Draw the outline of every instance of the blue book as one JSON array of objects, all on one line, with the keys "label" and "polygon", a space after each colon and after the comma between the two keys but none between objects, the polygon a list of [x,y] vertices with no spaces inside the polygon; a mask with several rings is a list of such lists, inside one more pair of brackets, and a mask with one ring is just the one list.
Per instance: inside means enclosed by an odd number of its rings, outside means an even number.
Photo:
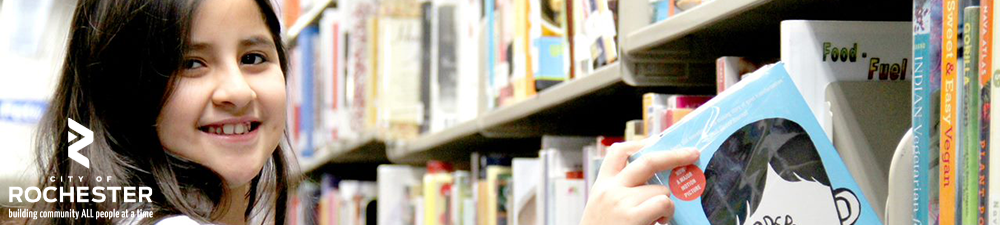
[{"label": "blue book", "polygon": [[302,98],[300,116],[300,133],[303,137],[305,143],[301,151],[303,157],[312,157],[315,147],[313,138],[315,119],[315,94],[314,90],[315,76],[315,56],[314,51],[318,51],[316,44],[317,38],[319,34],[319,29],[316,25],[307,27],[301,31],[298,37],[299,51],[303,51],[300,58],[301,68],[301,88]]},{"label": "blue book", "polygon": [[912,126],[914,137],[914,196],[913,223],[922,225],[937,224],[938,181],[938,174],[939,145],[938,141],[940,136],[938,132],[940,105],[942,33],[943,26],[942,15],[942,0],[914,0],[913,21],[914,21],[913,44],[914,63],[912,80],[913,84],[912,101],[913,105],[912,118]]},{"label": "blue book", "polygon": [[657,173],[648,183],[669,186],[675,207],[672,224],[752,225],[757,224],[882,224],[880,220],[834,148],[785,69],[783,62],[757,71],[721,95],[714,98],[659,135],[659,139],[631,157],[630,162],[651,153],[686,148],[697,148],[702,155],[695,164]]}]

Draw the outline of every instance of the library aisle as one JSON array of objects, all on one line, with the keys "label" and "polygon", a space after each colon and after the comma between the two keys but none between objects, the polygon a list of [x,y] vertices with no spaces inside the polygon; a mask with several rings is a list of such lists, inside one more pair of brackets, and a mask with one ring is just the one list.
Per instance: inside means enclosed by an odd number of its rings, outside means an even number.
[{"label": "library aisle", "polygon": [[[1000,219],[1000,172],[998,146],[1000,124],[989,119],[996,111],[990,97],[1000,86],[1000,57],[992,47],[1000,18],[991,8],[1000,0],[871,1],[825,0],[257,0],[273,7],[280,22],[280,44],[287,52],[285,126],[278,150],[287,151],[294,182],[278,218],[285,224],[360,225],[587,225],[585,210],[611,178],[598,179],[605,159],[629,142],[641,143],[636,152],[628,153],[627,165],[645,164],[660,153],[692,149],[700,156],[694,163],[652,172],[645,185],[666,187],[674,217],[654,224],[975,224]],[[74,9],[80,0],[0,0],[0,141],[13,157],[0,157],[0,184],[3,209],[31,208],[14,190],[34,185],[41,176],[35,169],[37,127],[43,126],[62,71]],[[3,210],[0,221],[19,221],[13,211]]]}]

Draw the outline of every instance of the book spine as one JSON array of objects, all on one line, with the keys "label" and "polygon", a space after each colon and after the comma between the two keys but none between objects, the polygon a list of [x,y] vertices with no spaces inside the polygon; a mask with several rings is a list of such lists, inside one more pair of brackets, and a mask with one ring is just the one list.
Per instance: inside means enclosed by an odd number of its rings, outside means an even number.
[{"label": "book spine", "polygon": [[314,134],[313,136],[315,121],[315,93],[314,89],[315,79],[315,55],[313,51],[315,50],[315,38],[318,34],[319,30],[317,26],[310,26],[303,30],[299,37],[299,46],[301,53],[301,92],[302,101],[300,115],[300,134],[303,135],[304,143],[302,153],[303,157],[312,157],[314,150]]},{"label": "book spine", "polygon": [[939,143],[940,153],[939,185],[940,185],[939,223],[943,225],[955,225],[956,213],[956,188],[957,184],[956,163],[957,149],[955,135],[957,128],[957,100],[956,96],[958,89],[957,75],[958,71],[957,56],[958,42],[957,38],[958,30],[957,25],[959,20],[958,7],[958,0],[943,0],[943,17],[942,48],[941,52],[942,58],[941,71],[942,75],[941,79],[941,98]]},{"label": "book spine", "polygon": [[457,42],[459,37],[457,33],[457,24],[455,19],[456,13],[456,6],[451,4],[439,6],[437,10],[438,15],[437,62],[437,97],[436,101],[437,109],[432,116],[437,117],[436,121],[442,129],[446,127],[450,127],[456,120],[458,108],[458,76]]},{"label": "book spine", "polygon": [[[989,166],[1000,162],[1000,155],[993,151],[995,147],[991,146],[990,141],[995,143],[991,133],[996,133],[995,127],[997,126],[991,120],[991,111],[994,104],[993,99],[996,95],[996,92],[991,91],[991,85],[997,84],[990,77],[998,71],[996,65],[1000,64],[1000,57],[995,50],[996,45],[994,36],[1000,27],[995,25],[999,15],[995,9],[990,9],[990,14],[991,18],[988,18],[990,36],[990,40],[985,40],[989,46],[991,53],[990,63],[987,70],[981,72],[980,77],[982,95],[980,96],[981,106],[980,128],[981,136],[981,154],[986,153],[988,160],[986,172],[986,195],[988,199],[986,210],[986,218],[987,224],[1000,224],[1000,191],[1000,167],[994,166]],[[996,2],[990,1],[987,4],[992,7],[997,6]]]},{"label": "book spine", "polygon": [[940,14],[941,2],[934,0],[914,0],[914,17],[913,50],[914,66],[912,95],[913,101],[912,127],[914,134],[914,169],[913,173],[914,179],[914,206],[913,223],[919,225],[931,224],[931,178],[936,171],[931,170],[930,158],[932,153],[930,144],[932,112],[931,94],[935,93],[932,86],[932,80],[939,76],[940,70],[934,66],[940,66],[936,62],[940,57],[940,42],[936,43],[931,40],[935,33],[935,27],[939,28],[937,34],[942,23],[933,20],[933,14]]},{"label": "book spine", "polygon": [[[642,113],[643,123],[644,127],[651,127],[652,120],[650,116],[652,115],[652,108],[655,101],[657,97],[655,93],[647,93],[643,95],[642,108]],[[648,135],[648,131],[644,129],[643,135]]]},{"label": "book spine", "polygon": [[982,137],[988,137],[988,129],[984,131],[983,128],[989,127],[984,125],[982,110],[988,103],[988,92],[984,92],[983,85],[987,79],[981,79],[991,72],[992,58],[992,22],[993,15],[992,13],[993,1],[983,1],[980,10],[980,22],[979,26],[980,32],[979,45],[979,60],[978,69],[980,78],[975,82],[979,85],[980,90],[978,95],[980,99],[978,111],[976,111],[979,119],[979,131],[980,131],[978,152],[979,166],[979,177],[977,185],[978,191],[977,224],[982,225],[986,224],[988,220],[987,212],[988,204],[988,184],[987,179],[989,176],[989,155]]},{"label": "book spine", "polygon": [[497,101],[498,94],[496,90],[499,85],[496,78],[500,74],[497,74],[497,63],[499,51],[498,47],[499,39],[497,37],[498,33],[496,30],[496,11],[495,13],[496,0],[484,0],[484,6],[486,25],[486,54],[487,52],[486,69],[487,78],[486,85],[487,89],[486,94],[486,103],[487,109],[492,109],[498,104]]},{"label": "book spine", "polygon": [[717,94],[722,92],[728,87],[727,82],[727,73],[726,68],[727,66],[726,61],[726,57],[721,57],[716,60],[716,76]]},{"label": "book spine", "polygon": [[426,133],[429,129],[429,124],[431,113],[431,103],[432,96],[431,92],[432,76],[434,76],[434,67],[433,60],[435,55],[433,53],[433,31],[434,7],[433,3],[428,1],[421,4],[421,14],[420,27],[421,31],[420,40],[421,59],[419,92],[420,96],[419,101],[423,103],[425,107],[421,107],[423,112],[420,120],[425,121],[419,125],[419,133]]},{"label": "book spine", "polygon": [[978,112],[978,71],[979,47],[978,49],[980,7],[974,6],[965,8],[963,29],[964,33],[963,40],[964,79],[962,79],[963,93],[962,129],[963,133],[962,149],[964,157],[962,161],[963,169],[965,174],[962,180],[962,199],[961,224],[977,224],[978,192],[978,171],[979,164],[978,157],[979,151],[977,147],[978,140],[978,119],[976,112]]}]

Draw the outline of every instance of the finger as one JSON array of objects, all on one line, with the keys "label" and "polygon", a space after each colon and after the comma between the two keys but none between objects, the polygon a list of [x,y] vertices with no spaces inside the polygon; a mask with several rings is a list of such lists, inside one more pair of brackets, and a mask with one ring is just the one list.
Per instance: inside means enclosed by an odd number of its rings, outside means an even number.
[{"label": "finger", "polygon": [[636,141],[626,142],[615,143],[610,146],[600,168],[598,179],[601,179],[605,177],[615,177],[625,166],[629,156],[633,153],[641,150],[644,142]]},{"label": "finger", "polygon": [[698,150],[688,149],[674,150],[647,154],[628,164],[617,176],[622,185],[628,187],[632,187],[644,184],[657,172],[672,169],[681,166],[692,164],[698,159],[699,155]]},{"label": "finger", "polygon": [[627,205],[637,205],[647,200],[656,196],[663,195],[669,195],[670,192],[669,187],[662,185],[645,185],[631,188],[628,191],[627,197],[633,199],[637,199]]},{"label": "finger", "polygon": [[664,220],[668,220],[672,217],[674,210],[674,206],[672,201],[665,195],[658,195],[643,202],[634,208],[633,209],[633,215],[645,224],[659,221],[663,218],[667,218]]}]

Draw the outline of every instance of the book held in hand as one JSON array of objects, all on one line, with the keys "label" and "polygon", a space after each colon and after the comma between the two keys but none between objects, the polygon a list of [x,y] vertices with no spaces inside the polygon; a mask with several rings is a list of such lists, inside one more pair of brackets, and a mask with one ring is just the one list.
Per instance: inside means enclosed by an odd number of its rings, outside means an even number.
[{"label": "book held in hand", "polygon": [[803,99],[781,62],[757,71],[725,93],[714,98],[656,137],[660,138],[631,157],[630,162],[655,152],[694,148],[701,152],[701,157],[695,164],[657,173],[648,183],[669,186],[675,206],[674,218],[671,224],[747,224],[881,224],[880,220]]}]

